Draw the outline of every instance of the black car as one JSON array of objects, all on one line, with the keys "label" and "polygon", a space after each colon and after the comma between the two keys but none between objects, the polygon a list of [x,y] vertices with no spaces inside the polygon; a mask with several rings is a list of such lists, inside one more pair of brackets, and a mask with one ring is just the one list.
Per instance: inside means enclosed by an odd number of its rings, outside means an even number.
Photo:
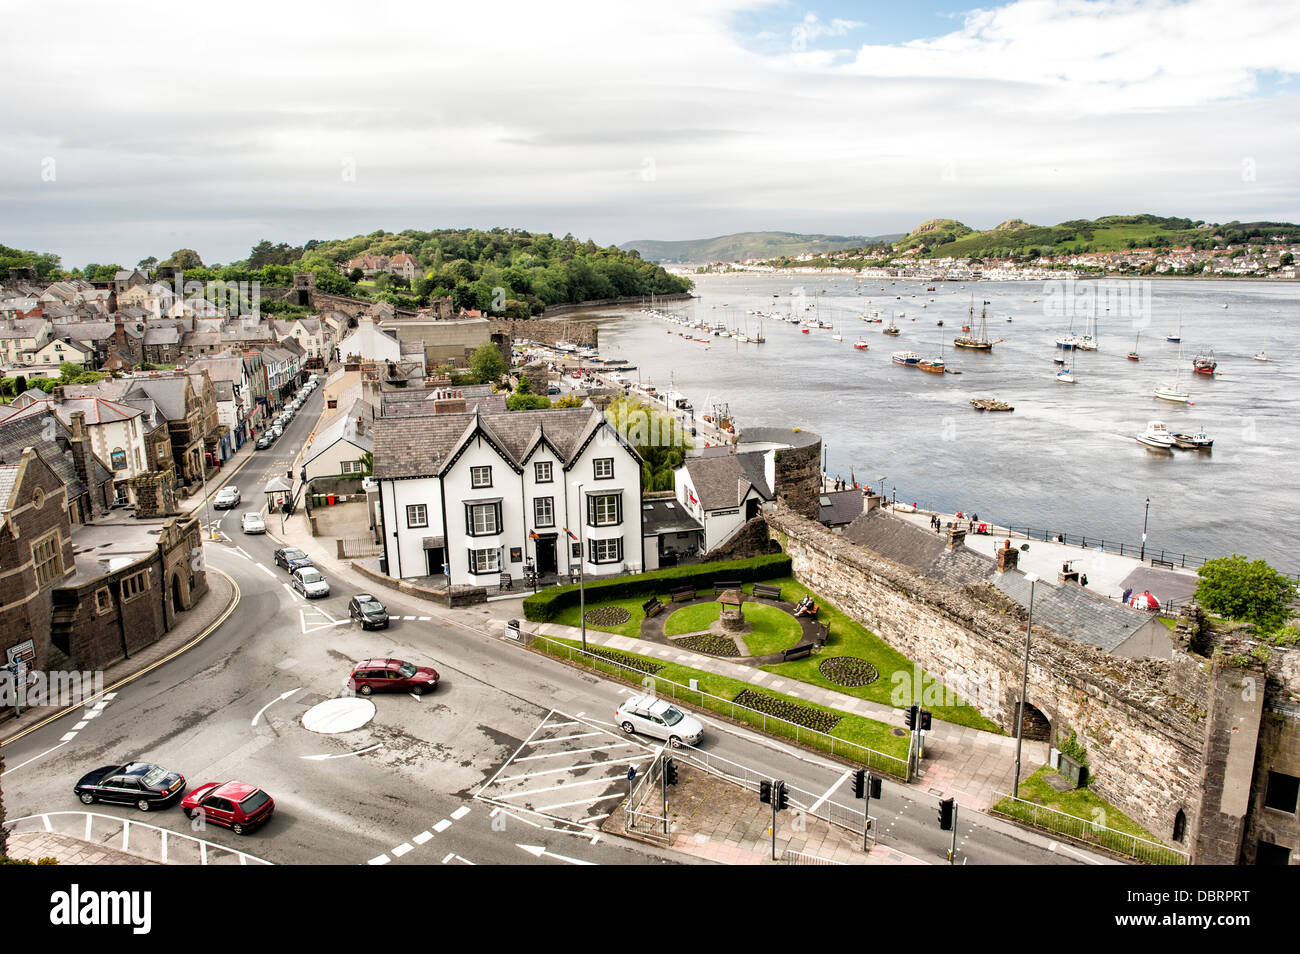
[{"label": "black car", "polygon": [[351,599],[349,605],[350,618],[359,620],[363,629],[378,628],[387,628],[389,620],[386,607],[374,597],[368,594],[358,594]]},{"label": "black car", "polygon": [[179,773],[171,772],[153,763],[134,762],[123,765],[115,765],[99,768],[83,776],[74,789],[74,793],[86,806],[99,801],[132,804],[142,812],[161,807],[183,796],[185,788],[185,778]]},{"label": "black car", "polygon": [[298,568],[314,566],[312,562],[305,552],[296,547],[283,547],[275,551],[274,558],[275,564],[286,569],[291,573]]}]

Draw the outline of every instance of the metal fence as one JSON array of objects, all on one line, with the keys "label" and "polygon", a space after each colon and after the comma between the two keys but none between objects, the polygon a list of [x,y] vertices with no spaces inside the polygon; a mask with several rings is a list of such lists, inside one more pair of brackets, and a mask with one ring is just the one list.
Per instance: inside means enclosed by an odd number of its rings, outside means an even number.
[{"label": "metal fence", "polygon": [[572,661],[579,658],[595,670],[637,682],[648,690],[722,714],[751,725],[769,734],[778,735],[883,772],[910,782],[912,766],[909,758],[901,758],[788,721],[736,703],[732,700],[717,696],[650,674],[638,669],[540,635],[533,638],[533,643],[544,643],[543,650],[549,654]]},{"label": "metal fence", "polygon": [[634,833],[666,845],[671,844],[671,835],[669,822],[663,813],[661,803],[658,812],[625,811],[625,832]]},{"label": "metal fence", "polygon": [[336,538],[337,556],[341,559],[353,559],[381,555],[383,551],[382,544],[376,543],[372,537],[364,537],[360,538]]},{"label": "metal fence", "polygon": [[1177,849],[1110,828],[1092,821],[1010,795],[1001,795],[990,813],[1026,823],[1034,827],[1074,838],[1084,843],[1099,846],[1113,852],[1148,864],[1171,865],[1186,865],[1190,863],[1188,853]]},{"label": "metal fence", "polygon": [[[273,863],[256,856],[203,839],[125,818],[95,812],[79,811],[56,811],[6,820],[4,825],[13,833],[40,832],[64,834],[88,842],[109,846],[109,838],[117,839],[115,829],[121,828],[120,842],[110,846],[163,863],[210,865],[214,864],[269,865]],[[96,827],[101,834],[96,839]]]},{"label": "metal fence", "polygon": [[806,853],[786,849],[780,859],[780,864],[791,865],[841,866],[845,866],[844,862],[837,861]]}]

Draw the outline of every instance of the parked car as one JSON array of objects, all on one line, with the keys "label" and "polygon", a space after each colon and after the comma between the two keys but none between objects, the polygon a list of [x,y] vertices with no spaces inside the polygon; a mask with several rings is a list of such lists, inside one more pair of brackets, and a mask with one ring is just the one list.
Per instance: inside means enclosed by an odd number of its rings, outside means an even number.
[{"label": "parked car", "polygon": [[238,488],[233,485],[229,485],[222,488],[216,495],[213,500],[213,504],[214,509],[231,509],[239,505],[241,498]]},{"label": "parked car", "polygon": [[243,835],[268,821],[274,813],[274,800],[260,788],[237,781],[222,783],[208,782],[198,786],[185,797],[182,804],[185,815],[191,818],[201,815],[205,821],[229,828],[237,835]]},{"label": "parked car", "polygon": [[682,712],[666,700],[644,694],[627,700],[615,710],[615,720],[627,734],[640,733],[668,741],[675,747],[684,743],[694,745],[698,744],[703,735],[703,725],[695,718]]},{"label": "parked car", "polygon": [[291,587],[300,592],[307,598],[327,597],[330,592],[329,584],[325,577],[313,565],[292,571],[291,576]]},{"label": "parked car", "polygon": [[258,437],[255,447],[258,451],[270,447],[274,440],[269,433],[265,432]]},{"label": "parked car", "polygon": [[312,562],[305,552],[296,547],[283,547],[275,550],[274,559],[277,566],[283,567],[292,573],[296,569],[313,566]]},{"label": "parked car", "polygon": [[83,804],[90,805],[98,801],[132,804],[142,812],[163,806],[182,795],[186,779],[179,773],[171,772],[153,763],[133,762],[125,765],[113,765],[100,768],[83,776],[74,788],[74,792]]},{"label": "parked car", "polygon": [[271,432],[273,439],[277,439],[282,436],[283,432],[283,427],[279,425],[276,425],[271,428],[270,434]]},{"label": "parked car", "polygon": [[241,522],[241,526],[243,533],[248,534],[266,533],[266,524],[264,519],[259,512],[245,512],[242,517]]},{"label": "parked car", "polygon": [[358,620],[361,624],[363,630],[373,628],[387,628],[389,620],[386,607],[371,594],[358,594],[349,601],[349,612],[350,618]]},{"label": "parked car", "polygon": [[352,669],[346,684],[348,688],[364,696],[380,691],[403,691],[420,695],[435,690],[440,677],[436,670],[397,659],[373,659],[360,662]]}]

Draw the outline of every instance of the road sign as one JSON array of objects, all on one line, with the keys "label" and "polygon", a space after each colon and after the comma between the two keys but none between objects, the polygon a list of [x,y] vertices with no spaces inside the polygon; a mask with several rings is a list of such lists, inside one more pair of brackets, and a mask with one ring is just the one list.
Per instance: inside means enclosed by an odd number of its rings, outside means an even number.
[{"label": "road sign", "polygon": [[629,765],[627,776],[629,781],[633,781],[637,774],[635,766]]}]

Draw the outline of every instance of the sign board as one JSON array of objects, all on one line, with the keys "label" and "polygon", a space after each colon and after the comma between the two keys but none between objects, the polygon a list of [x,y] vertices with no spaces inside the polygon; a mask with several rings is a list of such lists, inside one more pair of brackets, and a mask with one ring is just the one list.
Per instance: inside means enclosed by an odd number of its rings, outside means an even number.
[{"label": "sign board", "polygon": [[510,547],[510,563],[521,563],[523,559],[522,547]]},{"label": "sign board", "polygon": [[35,659],[34,641],[29,639],[14,646],[7,649],[7,662],[12,663],[20,661],[26,664],[34,663]]}]

